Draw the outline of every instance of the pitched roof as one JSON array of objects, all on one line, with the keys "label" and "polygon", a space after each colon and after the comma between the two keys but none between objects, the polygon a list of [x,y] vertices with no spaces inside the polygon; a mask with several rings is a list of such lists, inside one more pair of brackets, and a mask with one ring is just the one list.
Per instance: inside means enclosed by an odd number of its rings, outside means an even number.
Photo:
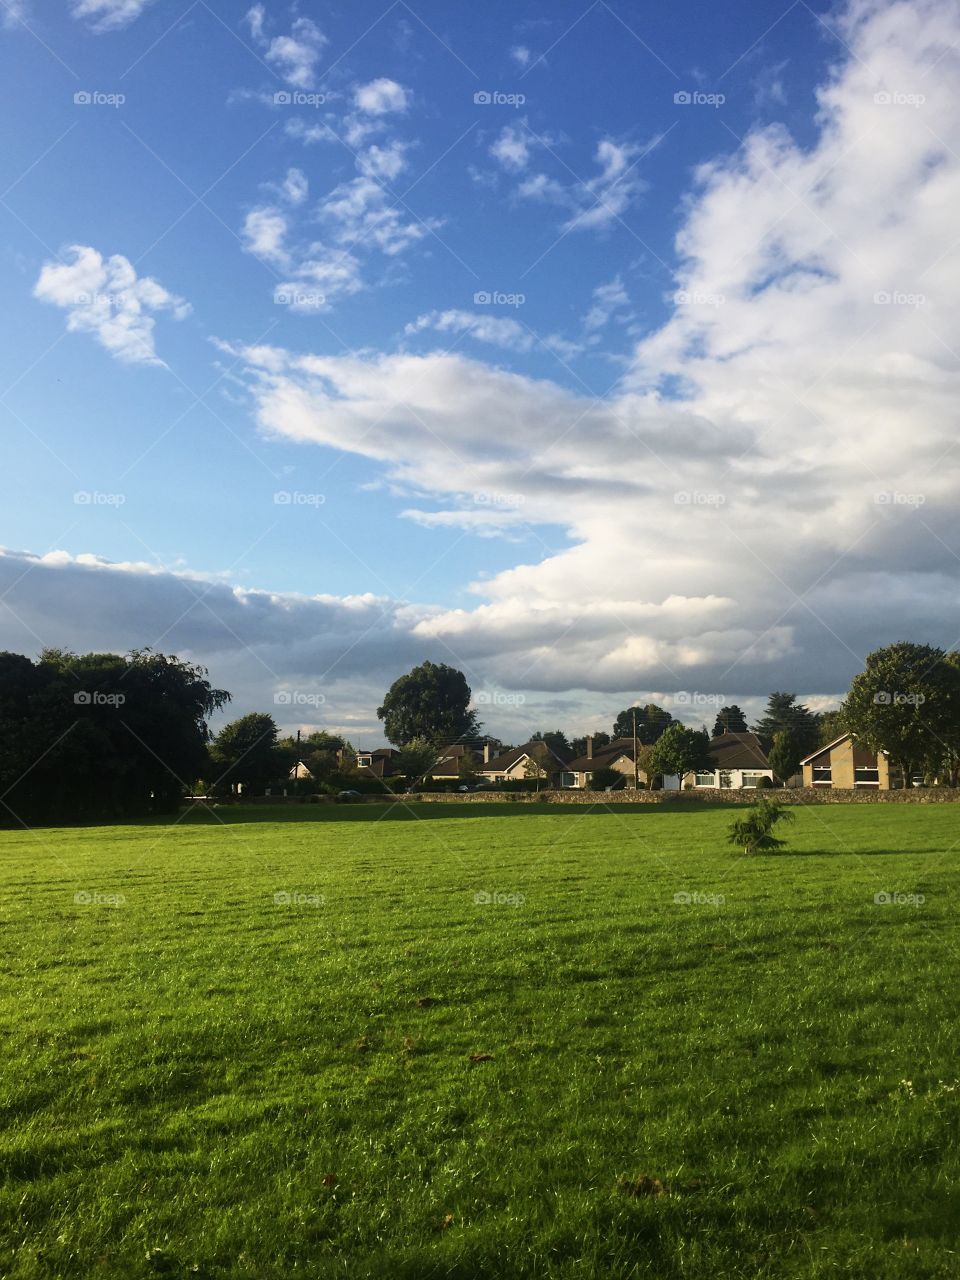
[{"label": "pitched roof", "polygon": [[851,737],[850,733],[846,732],[828,743],[818,747],[801,761],[801,765],[810,763],[815,758],[829,751],[834,747],[845,741]]},{"label": "pitched roof", "polygon": [[521,746],[510,750],[482,764],[479,770],[482,774],[506,772],[525,757],[532,756],[548,769],[554,765],[558,768],[567,768],[561,758],[542,740],[533,740]]},{"label": "pitched roof", "polygon": [[632,763],[634,758],[633,753],[633,740],[629,739],[619,739],[600,747],[595,747],[592,758],[584,755],[564,765],[564,772],[591,772],[596,769],[609,766],[622,756],[626,756]]},{"label": "pitched roof", "polygon": [[709,752],[716,762],[715,768],[723,770],[736,769],[770,769],[768,760],[756,733],[729,731],[712,739],[709,744]]}]

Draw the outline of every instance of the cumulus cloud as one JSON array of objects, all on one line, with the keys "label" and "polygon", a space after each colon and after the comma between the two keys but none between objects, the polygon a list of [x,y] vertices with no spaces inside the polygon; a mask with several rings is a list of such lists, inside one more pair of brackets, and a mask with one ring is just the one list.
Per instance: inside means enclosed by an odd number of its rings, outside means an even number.
[{"label": "cumulus cloud", "polygon": [[134,22],[154,0],[72,0],[71,11],[74,18],[88,21],[95,32],[105,32],[122,28]]},{"label": "cumulus cloud", "polygon": [[358,110],[371,115],[378,116],[406,111],[410,102],[410,91],[392,79],[381,77],[357,87],[354,96],[354,101]]},{"label": "cumulus cloud", "polygon": [[0,0],[0,27],[7,28],[13,28],[25,21],[28,16],[27,0]]},{"label": "cumulus cloud", "polygon": [[170,292],[151,277],[139,277],[130,261],[120,254],[105,258],[93,247],[76,245],[66,251],[74,256],[70,262],[45,262],[34,290],[34,297],[67,310],[67,326],[70,331],[89,333],[116,358],[125,363],[164,364],[156,354],[153,313],[168,311],[178,320],[187,316],[191,309],[188,303]]},{"label": "cumulus cloud", "polygon": [[300,17],[295,20],[289,33],[270,38],[266,32],[266,12],[263,4],[255,4],[246,14],[245,21],[253,39],[265,50],[264,58],[291,87],[306,91],[313,88],[317,64],[323,49],[328,42],[327,38],[310,18]]},{"label": "cumulus cloud", "polygon": [[[458,355],[314,356],[248,353],[247,366],[262,430],[292,440],[349,449],[378,462],[388,480],[422,496],[409,517],[442,528],[515,526],[518,511],[529,528],[542,530],[542,555],[473,585],[477,606],[436,612],[415,624],[415,635],[448,643],[469,663],[533,689],[697,688],[751,696],[782,686],[828,695],[844,688],[869,648],[909,633],[954,647],[960,559],[954,527],[960,464],[954,438],[960,338],[954,301],[960,281],[954,213],[960,194],[960,12],[933,0],[893,4],[854,0],[839,29],[852,54],[837,63],[819,92],[818,135],[801,144],[781,126],[755,128],[741,149],[700,168],[678,237],[680,261],[670,319],[639,342],[621,386],[600,401]],[[608,189],[624,178],[633,159],[619,144],[600,145],[598,181]],[[616,277],[597,294],[586,322],[596,329],[626,304]],[[430,313],[413,323],[415,331],[456,331],[474,320],[455,311]],[[505,348],[522,340],[516,327],[488,323],[475,332]]]},{"label": "cumulus cloud", "polygon": [[508,171],[516,173],[526,168],[530,159],[531,140],[528,132],[523,125],[507,125],[502,130],[490,148],[490,154]]}]

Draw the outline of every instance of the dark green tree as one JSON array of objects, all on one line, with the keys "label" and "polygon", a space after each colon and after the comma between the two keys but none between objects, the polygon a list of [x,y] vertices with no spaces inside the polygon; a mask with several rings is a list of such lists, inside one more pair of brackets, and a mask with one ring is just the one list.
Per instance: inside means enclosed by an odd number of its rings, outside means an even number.
[{"label": "dark green tree", "polygon": [[709,738],[705,730],[691,730],[678,723],[674,723],[659,738],[653,746],[648,762],[650,776],[660,776],[679,775],[681,782],[684,775],[702,769],[713,769],[715,764],[709,750]]},{"label": "dark green tree", "polygon": [[818,740],[815,746],[824,746],[834,741],[847,731],[844,708],[840,708],[818,713],[816,717]]},{"label": "dark green tree", "polygon": [[417,786],[437,759],[437,748],[433,743],[421,738],[413,738],[400,749],[396,762],[397,771],[405,777],[409,785]]},{"label": "dark green tree", "polygon": [[718,713],[713,728],[713,737],[719,737],[725,732],[748,732],[748,725],[744,712],[736,703],[722,707]]},{"label": "dark green tree", "polygon": [[46,649],[36,663],[14,654],[0,656],[0,822],[22,822],[57,819],[75,821],[173,811],[206,768],[208,739],[207,718],[226,703],[230,695],[209,685],[205,669],[146,649],[123,656],[112,654],[76,654]]},{"label": "dark green tree", "polygon": [[788,731],[782,730],[775,734],[768,755],[769,764],[776,778],[784,784],[800,770],[801,753],[792,734]]},{"label": "dark green tree", "polygon": [[591,790],[606,790],[610,788],[619,788],[625,785],[625,775],[618,770],[603,765],[592,773],[589,786]]},{"label": "dark green tree", "polygon": [[470,709],[471,690],[462,672],[445,664],[437,664],[427,661],[394,681],[377,712],[378,717],[383,720],[386,737],[396,746],[401,746],[415,738],[425,739],[435,744],[449,743],[478,736],[480,728],[476,712]]},{"label": "dark green tree", "polygon": [[554,731],[538,732],[533,734],[530,741],[542,741],[562,760],[571,760],[571,746],[564,732],[558,729]]},{"label": "dark green tree", "polygon": [[211,747],[210,753],[215,773],[215,787],[218,792],[228,792],[239,783],[249,794],[262,795],[267,787],[282,780],[291,765],[287,753],[278,747],[277,726],[271,715],[264,713],[250,713],[224,726],[217,735]]},{"label": "dark green tree", "polygon": [[765,750],[769,750],[776,732],[787,731],[791,733],[802,756],[806,755],[818,745],[818,730],[816,716],[805,706],[798,703],[796,693],[774,692],[769,697],[765,714],[753,727],[753,731],[759,738]]},{"label": "dark green tree", "polygon": [[744,816],[737,818],[729,829],[728,842],[741,847],[746,855],[773,851],[784,846],[785,842],[774,836],[772,831],[780,821],[793,821],[796,816],[775,800],[761,794],[754,805],[749,808]]},{"label": "dark green tree", "polygon": [[[581,736],[571,740],[570,746],[571,754],[571,758],[575,759],[585,755],[587,750],[587,736]],[[601,731],[599,731],[592,735],[593,739],[594,750],[596,751],[609,744],[611,740],[610,735]]]},{"label": "dark green tree", "polygon": [[656,742],[662,734],[674,721],[670,713],[656,704],[648,704],[642,707],[632,707],[622,710],[617,716],[613,726],[613,739],[632,738],[634,713],[636,713],[637,736],[639,744],[650,745]]},{"label": "dark green tree", "polygon": [[939,772],[944,761],[956,750],[960,728],[960,671],[941,649],[903,641],[868,654],[864,671],[854,678],[844,706],[846,726],[861,744],[873,750],[885,750],[900,770],[905,786],[914,771]]}]

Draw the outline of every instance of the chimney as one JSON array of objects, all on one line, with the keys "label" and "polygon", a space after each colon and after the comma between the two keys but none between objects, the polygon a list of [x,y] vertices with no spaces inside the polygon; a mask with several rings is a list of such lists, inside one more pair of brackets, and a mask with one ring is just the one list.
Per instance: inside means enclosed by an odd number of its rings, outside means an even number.
[{"label": "chimney", "polygon": [[593,735],[588,735],[586,739],[587,748],[586,753],[587,758],[591,760],[593,759],[593,741],[594,743]]},{"label": "chimney", "polygon": [[485,742],[483,748],[483,760],[484,764],[489,763],[490,757],[490,746],[489,742]]}]

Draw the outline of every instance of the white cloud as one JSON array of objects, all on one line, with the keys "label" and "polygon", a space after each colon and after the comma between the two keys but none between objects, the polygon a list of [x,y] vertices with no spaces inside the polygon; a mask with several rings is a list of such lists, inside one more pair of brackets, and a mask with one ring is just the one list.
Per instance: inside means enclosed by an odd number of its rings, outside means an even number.
[{"label": "white cloud", "polygon": [[407,111],[410,101],[410,92],[394,80],[381,77],[358,87],[355,92],[354,99],[356,107],[361,111],[374,116]]},{"label": "white cloud", "polygon": [[621,277],[618,275],[612,280],[593,289],[593,302],[583,321],[584,329],[589,333],[593,333],[605,327],[615,315],[629,307],[629,299]]},{"label": "white cloud", "polygon": [[313,88],[316,69],[322,50],[328,42],[327,38],[311,19],[302,17],[294,20],[289,34],[271,38],[266,35],[266,12],[262,4],[256,4],[245,14],[245,21],[254,40],[265,49],[264,58],[288,84],[297,89],[306,90]]},{"label": "white cloud", "polygon": [[45,262],[34,290],[34,296],[68,311],[67,326],[70,331],[91,333],[103,347],[124,363],[162,364],[155,350],[153,312],[169,311],[178,320],[190,314],[190,305],[149,277],[139,277],[130,261],[121,255],[114,255],[106,259],[94,248],[87,246],[70,246],[73,261],[65,263]]},{"label": "white cloud", "polygon": [[[642,148],[605,137],[597,145],[594,160],[600,171],[584,181],[559,180],[542,171],[531,173],[519,183],[516,192],[520,198],[555,204],[568,211],[569,216],[562,229],[566,231],[586,229],[604,230],[622,216],[647,186],[636,171]],[[553,149],[554,139],[538,137],[529,129],[526,119],[515,124],[505,125],[490,148],[490,153],[507,172],[518,175],[528,170],[534,150]],[[645,150],[650,151],[657,144],[655,139]]]},{"label": "white cloud", "polygon": [[516,62],[518,66],[525,68],[529,64],[531,56],[529,48],[525,46],[519,45],[511,48],[510,53],[511,58]]},{"label": "white cloud", "polygon": [[265,13],[265,8],[263,4],[258,3],[251,7],[246,16],[246,20],[252,36],[255,40],[259,41],[264,38]]},{"label": "white cloud", "polygon": [[553,351],[566,360],[583,352],[583,345],[554,334],[541,337],[524,324],[510,317],[474,313],[458,309],[425,313],[405,327],[405,335],[410,336],[427,331],[443,333],[466,332],[477,341],[522,353],[526,353],[542,348]]},{"label": "white cloud", "polygon": [[406,153],[409,144],[396,140],[382,147],[375,144],[368,147],[359,155],[357,163],[362,174],[389,182],[394,180],[407,166]]},{"label": "white cloud", "polygon": [[516,173],[522,171],[529,164],[531,143],[530,135],[522,124],[517,126],[509,125],[504,127],[490,148],[490,154],[508,171]]},{"label": "white cloud", "polygon": [[252,254],[284,268],[289,265],[290,256],[285,244],[288,227],[287,217],[275,206],[263,206],[251,210],[247,215],[241,234],[244,248]]},{"label": "white cloud", "polygon": [[0,0],[0,27],[7,28],[12,28],[17,26],[28,18],[29,14],[27,0]]},{"label": "white cloud", "polygon": [[[801,145],[781,127],[755,129],[742,149],[701,168],[680,229],[676,304],[667,323],[640,342],[628,377],[599,402],[549,381],[523,377],[456,354],[342,357],[252,353],[246,362],[262,429],[273,435],[357,452],[377,463],[388,482],[422,495],[409,517],[438,528],[516,528],[518,510],[544,543],[526,562],[473,584],[476,607],[435,611],[414,626],[416,637],[448,644],[464,665],[528,689],[687,688],[747,697],[782,686],[828,696],[845,687],[869,649],[909,634],[955,648],[960,571],[955,514],[960,481],[956,428],[960,323],[955,304],[960,278],[954,210],[960,202],[960,11],[933,0],[891,4],[854,0],[838,30],[853,54],[837,65],[819,92],[819,134]],[[471,313],[432,312],[413,323],[414,331],[470,332],[507,350],[525,341],[513,317],[491,317],[477,328]],[[622,181],[634,157],[609,139],[598,151],[598,188]],[[626,304],[616,277],[600,288],[586,322],[597,327]]]},{"label": "white cloud", "polygon": [[89,21],[95,32],[104,32],[119,29],[128,25],[139,17],[154,0],[72,0],[71,12],[75,19]]},{"label": "white cloud", "polygon": [[296,206],[302,204],[309,192],[309,183],[303,171],[297,168],[290,168],[287,173],[282,186],[282,194],[287,201]]}]

